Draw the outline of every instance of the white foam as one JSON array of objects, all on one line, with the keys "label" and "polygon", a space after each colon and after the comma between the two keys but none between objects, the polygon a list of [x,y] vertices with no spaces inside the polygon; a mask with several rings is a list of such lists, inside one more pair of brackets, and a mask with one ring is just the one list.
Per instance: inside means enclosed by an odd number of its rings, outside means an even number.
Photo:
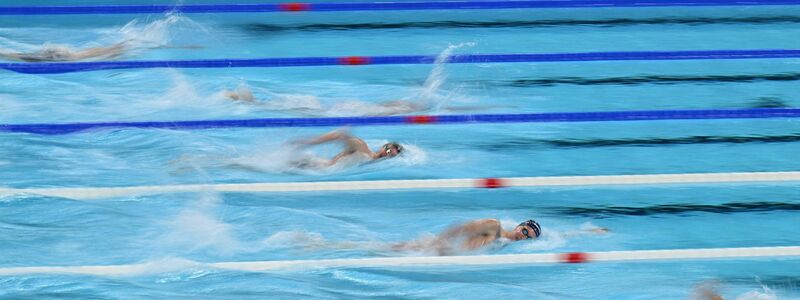
[{"label": "white foam", "polygon": [[765,285],[761,291],[757,290],[753,290],[740,295],[735,299],[739,300],[777,300],[778,298],[776,294],[771,290],[767,287]]},{"label": "white foam", "polygon": [[[194,42],[198,37],[197,31],[205,32],[210,36],[211,34],[208,29],[179,13],[168,13],[162,19],[158,19],[148,23],[144,23],[138,19],[134,19],[116,31],[109,33],[110,39],[118,41],[126,41],[128,46],[135,50],[164,47],[172,47],[172,44],[179,41],[181,36],[185,36]],[[188,29],[184,34],[182,29]]]},{"label": "white foam", "polygon": [[440,95],[440,88],[446,81],[448,76],[445,71],[445,67],[454,51],[464,47],[472,47],[477,44],[471,42],[469,43],[451,44],[438,55],[435,61],[432,69],[420,90],[413,97],[413,98],[432,109],[439,111],[449,100],[453,98],[453,95],[445,96]]},{"label": "white foam", "polygon": [[4,51],[15,52],[25,52],[36,51],[39,47],[39,46],[26,43],[19,42],[0,36],[0,52],[6,52]]},{"label": "white foam", "polygon": [[234,229],[233,225],[223,222],[214,212],[220,199],[216,194],[207,193],[201,195],[201,198],[191,206],[183,210],[171,220],[167,222],[167,231],[161,239],[161,243],[170,248],[177,248],[190,251],[204,250],[208,250],[227,255],[236,253],[243,249],[243,245],[234,236]]},{"label": "white foam", "polygon": [[327,241],[318,233],[302,231],[280,231],[262,240],[259,245],[262,248],[317,248],[322,247],[327,244]]}]

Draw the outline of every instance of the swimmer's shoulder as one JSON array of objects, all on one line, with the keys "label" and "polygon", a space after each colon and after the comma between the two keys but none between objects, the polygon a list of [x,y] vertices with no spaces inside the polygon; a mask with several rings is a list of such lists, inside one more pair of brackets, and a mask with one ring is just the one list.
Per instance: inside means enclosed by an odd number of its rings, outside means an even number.
[{"label": "swimmer's shoulder", "polygon": [[465,224],[461,226],[464,230],[470,232],[478,234],[478,233],[493,232],[499,231],[502,229],[500,221],[496,219],[478,219],[480,220],[475,220]]}]

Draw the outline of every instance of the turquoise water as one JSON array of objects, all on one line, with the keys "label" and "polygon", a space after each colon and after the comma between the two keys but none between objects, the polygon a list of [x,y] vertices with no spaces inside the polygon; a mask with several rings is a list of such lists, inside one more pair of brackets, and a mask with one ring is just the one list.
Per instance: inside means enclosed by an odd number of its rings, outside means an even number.
[{"label": "turquoise water", "polygon": [[[725,297],[798,299],[798,261],[777,259],[583,264],[579,265],[398,268],[338,268],[258,273],[193,268],[160,272],[183,259],[206,262],[430,255],[386,251],[386,244],[431,236],[454,224],[480,218],[497,218],[507,227],[533,217],[543,224],[543,239],[461,254],[496,254],[798,245],[800,198],[796,183],[470,190],[246,194],[170,194],[85,201],[39,196],[0,195],[0,267],[100,265],[154,262],[153,271],[114,276],[34,275],[0,277],[0,297],[9,299],[86,298],[217,298],[221,299],[266,298],[462,298],[613,299],[687,298],[696,284],[719,279]],[[800,123],[787,119],[765,120],[702,120],[641,122],[353,127],[372,148],[391,140],[407,145],[408,153],[396,159],[365,165],[341,165],[320,172],[294,168],[285,142],[326,132],[327,128],[217,129],[190,131],[126,129],[90,131],[58,136],[0,133],[0,186],[14,188],[115,186],[208,183],[681,173],[702,172],[799,171]],[[766,60],[444,65],[170,70],[166,69],[125,70],[53,75],[30,75],[2,72],[0,83],[0,123],[229,119],[273,117],[366,115],[376,112],[376,102],[403,99],[431,103],[425,114],[542,112],[769,107],[799,107],[797,59]],[[135,48],[120,60],[287,57],[304,56],[567,52],[602,51],[800,48],[798,7],[737,8],[583,9],[535,11],[345,13],[284,15],[250,14],[48,17],[3,17],[0,21],[0,48],[29,52],[48,42],[80,48],[131,40]],[[220,91],[248,86],[261,104],[229,102]],[[579,230],[608,227],[607,235],[575,235]],[[336,147],[313,148],[308,155],[333,156]],[[322,245],[352,241],[357,247],[333,248]]]}]

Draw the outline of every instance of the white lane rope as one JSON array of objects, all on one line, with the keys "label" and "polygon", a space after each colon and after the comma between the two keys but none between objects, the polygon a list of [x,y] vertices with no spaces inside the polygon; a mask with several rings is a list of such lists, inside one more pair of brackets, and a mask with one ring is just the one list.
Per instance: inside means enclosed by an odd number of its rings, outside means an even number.
[{"label": "white lane rope", "polygon": [[190,269],[215,269],[254,272],[321,268],[410,267],[504,265],[605,262],[684,260],[725,260],[759,258],[800,258],[800,246],[786,246],[781,247],[714,248],[696,249],[644,250],[597,252],[547,253],[527,254],[456,256],[394,257],[338,259],[267,261],[231,262],[204,263],[178,259],[151,262],[139,264],[96,266],[9,267],[0,268],[0,276],[15,276],[31,274],[59,274],[113,276],[126,276],[172,272]]},{"label": "white lane rope", "polygon": [[17,195],[38,195],[76,199],[95,199],[117,197],[204,191],[249,193],[254,192],[301,192],[418,189],[487,188],[518,187],[590,186],[595,185],[650,185],[673,184],[730,183],[748,183],[800,181],[800,172],[743,172],[741,173],[698,173],[676,174],[625,175],[580,176],[528,177],[447,179],[395,180],[305,182],[218,184],[156,185],[146,186],[59,188],[0,188],[0,196]]}]

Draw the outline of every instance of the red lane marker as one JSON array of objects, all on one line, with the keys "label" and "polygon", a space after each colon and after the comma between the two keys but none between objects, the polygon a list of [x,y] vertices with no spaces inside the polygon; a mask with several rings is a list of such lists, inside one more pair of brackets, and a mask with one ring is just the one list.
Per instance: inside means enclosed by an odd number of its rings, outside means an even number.
[{"label": "red lane marker", "polygon": [[505,187],[505,185],[502,179],[496,178],[487,178],[483,179],[480,179],[478,183],[478,187],[489,188],[498,188]]},{"label": "red lane marker", "polygon": [[339,63],[343,65],[363,65],[368,64],[371,62],[369,57],[357,56],[350,56],[346,57],[343,57],[339,58]]},{"label": "red lane marker", "polygon": [[290,11],[294,12],[301,11],[306,11],[310,9],[310,4],[306,3],[283,3],[278,5],[280,11]]},{"label": "red lane marker", "polygon": [[435,123],[437,120],[435,116],[426,116],[422,115],[420,116],[408,116],[406,119],[406,123],[420,124]]},{"label": "red lane marker", "polygon": [[562,262],[569,263],[582,263],[587,262],[589,261],[589,257],[587,253],[579,252],[574,252],[572,253],[566,253],[562,254],[560,260],[561,258]]}]

